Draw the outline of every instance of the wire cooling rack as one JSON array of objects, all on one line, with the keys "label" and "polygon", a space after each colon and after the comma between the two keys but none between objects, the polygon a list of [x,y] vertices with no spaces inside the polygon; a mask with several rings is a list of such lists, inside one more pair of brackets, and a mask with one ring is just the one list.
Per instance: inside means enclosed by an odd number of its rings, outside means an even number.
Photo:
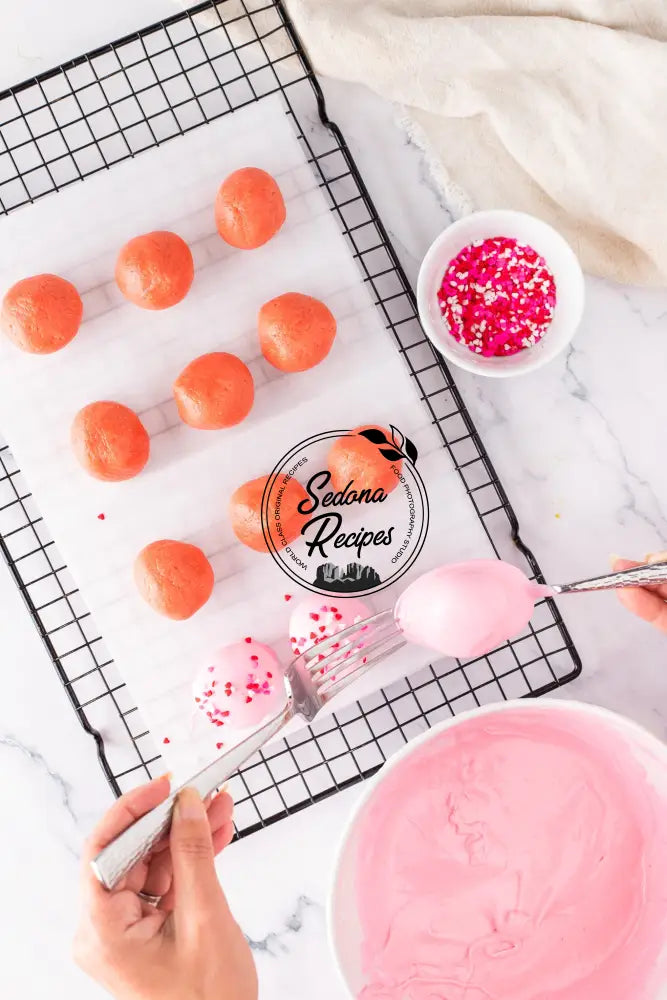
[{"label": "wire cooling rack", "polygon": [[[523,554],[530,576],[543,580],[537,562],[520,537],[517,519],[449,372],[424,335],[417,318],[414,296],[338,127],[328,119],[323,94],[280,2],[224,0],[204,3],[76,59],[0,94],[0,211],[5,213],[270,94],[281,93],[307,156],[401,354],[497,556]],[[260,753],[232,779],[238,836],[244,836],[374,773],[392,752],[436,721],[466,709],[504,698],[541,695],[572,680],[582,670],[578,655],[553,601],[542,601],[524,635],[492,653],[467,662],[443,659]],[[160,753],[119,675],[6,445],[0,444],[0,546],[82,726],[93,736],[104,773],[117,794],[162,771]]]}]

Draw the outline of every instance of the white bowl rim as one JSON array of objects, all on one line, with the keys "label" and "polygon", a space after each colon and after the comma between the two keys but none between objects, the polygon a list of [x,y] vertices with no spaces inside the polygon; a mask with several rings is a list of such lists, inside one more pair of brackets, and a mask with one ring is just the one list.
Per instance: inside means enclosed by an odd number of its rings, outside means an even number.
[{"label": "white bowl rim", "polygon": [[377,773],[370,778],[345,823],[334,856],[334,862],[329,884],[325,912],[328,944],[340,979],[349,998],[356,1000],[347,980],[339,956],[335,939],[333,913],[336,886],[344,853],[351,835],[364,808],[380,783],[389,772],[418,748],[444,731],[455,727],[471,719],[518,709],[537,712],[553,710],[584,715],[603,720],[627,731],[629,736],[634,736],[650,743],[667,759],[667,744],[643,725],[619,713],[601,706],[572,699],[561,699],[542,697],[511,699],[473,708],[441,721],[412,739],[387,759]]},{"label": "white bowl rim", "polygon": [[[580,262],[572,247],[559,230],[544,220],[529,213],[511,209],[477,210],[456,220],[438,234],[429,247],[419,267],[416,290],[417,310],[421,326],[432,345],[448,362],[470,373],[491,378],[503,378],[518,377],[539,369],[550,362],[562,352],[572,340],[581,322],[585,303],[585,282]],[[426,287],[427,272],[433,260],[438,254],[442,245],[470,224],[472,220],[481,220],[496,223],[501,230],[504,223],[520,220],[543,232],[548,232],[552,238],[559,242],[570,258],[577,318],[568,337],[561,343],[548,348],[548,330],[543,342],[542,354],[530,360],[530,351],[525,352],[524,364],[518,366],[500,365],[484,368],[477,362],[477,356],[471,353],[469,358],[463,354],[459,355],[449,346],[445,337],[436,337],[425,309],[429,298]]]}]

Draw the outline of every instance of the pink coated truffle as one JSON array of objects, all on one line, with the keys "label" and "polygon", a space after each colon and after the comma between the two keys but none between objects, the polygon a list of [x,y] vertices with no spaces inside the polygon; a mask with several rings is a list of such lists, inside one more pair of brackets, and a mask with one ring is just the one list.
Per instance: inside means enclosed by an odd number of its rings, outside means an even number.
[{"label": "pink coated truffle", "polygon": [[[333,594],[329,596],[311,594],[298,602],[294,607],[290,618],[289,635],[292,651],[297,656],[352,626],[361,623],[361,637],[352,644],[349,639],[343,639],[328,646],[318,655],[320,660],[333,653],[337,655],[321,668],[321,673],[332,671],[327,680],[332,682],[344,674],[347,660],[356,652],[363,649],[372,636],[373,626],[362,623],[374,613],[358,598],[348,598]],[[357,657],[350,665],[356,665]]]},{"label": "pink coated truffle", "polygon": [[220,744],[236,742],[237,734],[256,728],[269,717],[278,713],[287,700],[287,696],[281,668],[277,656],[271,648],[249,637],[218,650],[201,670],[194,683],[193,694],[197,709],[215,730]]},{"label": "pink coated truffle", "polygon": [[417,578],[399,597],[394,612],[396,623],[408,641],[452,657],[469,658],[485,654],[521,632],[526,626],[533,612],[535,599],[546,589],[533,583],[517,568],[500,560],[476,560],[441,566]]},{"label": "pink coated truffle", "polygon": [[297,655],[326,639],[330,638],[352,625],[362,622],[372,615],[372,611],[359,599],[342,597],[338,595],[326,596],[311,594],[301,600],[294,606],[289,623],[290,642],[293,653]]}]

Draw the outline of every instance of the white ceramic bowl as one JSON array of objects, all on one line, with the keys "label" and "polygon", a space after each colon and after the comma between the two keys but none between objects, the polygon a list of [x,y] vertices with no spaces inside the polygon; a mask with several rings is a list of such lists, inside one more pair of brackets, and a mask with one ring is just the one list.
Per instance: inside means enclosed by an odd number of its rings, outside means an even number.
[{"label": "white ceramic bowl", "polygon": [[[417,294],[419,314],[425,332],[436,348],[447,360],[468,371],[490,377],[510,377],[536,370],[553,359],[571,340],[581,320],[584,302],[584,279],[578,260],[570,246],[558,232],[546,223],[528,214],[507,210],[495,210],[473,213],[452,224],[437,237],[423,260],[418,277]],[[514,238],[536,250],[545,260],[554,277],[556,286],[556,305],[551,323],[543,338],[534,346],[507,357],[483,357],[472,352],[449,333],[438,302],[437,293],[448,265],[462,249],[475,241],[498,236]]]},{"label": "white ceramic bowl", "polygon": [[[543,698],[537,700],[517,700],[498,703],[458,715],[437,725],[412,741],[394,755],[368,784],[346,825],[335,862],[328,903],[328,927],[330,946],[340,975],[350,998],[357,998],[364,984],[361,969],[361,929],[355,892],[356,876],[357,836],[363,811],[378,786],[395,767],[424,744],[445,730],[460,725],[473,717],[516,710],[539,713],[550,712],[568,713],[585,718],[588,728],[611,727],[627,745],[628,749],[645,768],[648,779],[661,798],[667,798],[667,745],[636,723],[599,707],[578,702]],[[667,946],[660,964],[661,984],[654,1000],[667,1000],[667,967]]]}]

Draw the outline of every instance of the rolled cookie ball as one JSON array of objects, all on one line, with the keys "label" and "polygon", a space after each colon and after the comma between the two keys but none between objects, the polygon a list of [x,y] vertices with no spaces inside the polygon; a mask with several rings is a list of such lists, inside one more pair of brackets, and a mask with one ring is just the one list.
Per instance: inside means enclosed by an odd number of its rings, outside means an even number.
[{"label": "rolled cookie ball", "polygon": [[228,742],[234,742],[240,733],[259,726],[267,716],[276,714],[286,702],[287,698],[282,672],[277,656],[269,646],[247,638],[222,648],[212,655],[195,680],[193,687],[193,696],[198,710],[214,729],[220,747]]},{"label": "rolled cookie ball", "polygon": [[382,431],[387,439],[391,441],[391,434],[387,429],[376,425],[362,425],[354,429],[347,435],[336,440],[330,450],[328,457],[328,468],[331,474],[331,485],[335,491],[342,490],[353,480],[353,489],[358,491],[368,489],[373,491],[380,487],[387,493],[395,489],[399,481],[391,466],[402,469],[402,461],[392,462],[379,452],[382,445],[378,445],[359,435],[360,431],[373,428]]},{"label": "rolled cookie ball", "polygon": [[71,442],[75,456],[84,470],[97,479],[114,482],[130,479],[140,473],[148,461],[150,450],[149,436],[138,416],[128,407],[114,401],[98,401],[85,406],[77,414],[71,427]]},{"label": "rolled cookie ball", "polygon": [[186,242],[177,234],[166,231],[154,231],[131,239],[120,249],[115,268],[115,278],[121,292],[129,301],[142,308],[153,310],[162,310],[175,305],[185,297],[191,286],[194,276],[194,266],[192,254]]},{"label": "rolled cookie ball", "polygon": [[286,218],[285,204],[280,189],[272,176],[265,171],[254,167],[247,167],[235,171],[226,178],[219,189],[215,203],[215,220],[219,234],[228,244],[241,249],[254,249],[266,243],[278,232]]},{"label": "rolled cookie ball", "polygon": [[75,287],[67,280],[52,274],[41,274],[20,280],[9,289],[3,299],[0,317],[0,325],[5,335],[17,346],[24,351],[36,354],[48,354],[60,350],[72,340],[78,331],[82,320],[83,304]]},{"label": "rolled cookie ball", "polygon": [[197,429],[212,430],[230,427],[241,422],[251,410],[254,399],[254,382],[248,367],[235,355],[222,352],[213,352],[194,359],[181,373],[174,383],[173,388],[179,415],[185,423]]},{"label": "rolled cookie ball", "polygon": [[147,603],[158,613],[173,620],[185,620],[195,614],[210,598],[214,585],[214,575],[212,567],[201,549],[191,544],[173,540],[158,540],[146,546],[137,556],[134,566],[134,578],[138,591]]},{"label": "rolled cookie ball", "polygon": [[[262,525],[262,500],[269,477],[263,476],[245,483],[232,494],[229,505],[229,515],[232,528],[239,541],[256,551],[265,553],[269,551]],[[269,511],[274,511],[280,489],[279,505],[280,519],[271,518],[270,536],[278,550],[298,537],[306,517],[298,512],[297,507],[302,500],[308,499],[308,495],[299,482],[292,478],[285,486],[281,477],[274,479],[268,506]]]},{"label": "rolled cookie ball", "polygon": [[280,370],[287,372],[305,371],[319,364],[330,352],[336,333],[336,320],[324,303],[313,297],[295,292],[287,292],[265,303],[259,311],[258,328],[261,350],[267,361]]}]

